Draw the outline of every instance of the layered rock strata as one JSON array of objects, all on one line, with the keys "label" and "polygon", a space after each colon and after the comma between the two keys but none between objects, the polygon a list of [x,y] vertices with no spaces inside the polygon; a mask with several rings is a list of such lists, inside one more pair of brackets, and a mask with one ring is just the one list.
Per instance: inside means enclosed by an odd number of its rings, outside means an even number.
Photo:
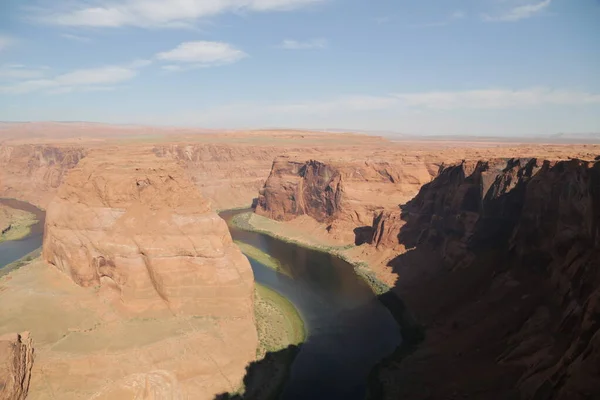
[{"label": "layered rock strata", "polygon": [[11,197],[30,202],[44,209],[55,194],[67,171],[74,167],[85,155],[87,150],[79,146],[65,145],[43,145],[24,144],[20,145],[0,145],[0,197]]},{"label": "layered rock strata", "polygon": [[207,202],[174,162],[142,154],[131,154],[119,159],[101,153],[83,161],[71,172],[47,210],[43,255],[44,259],[69,276],[76,284],[86,287],[98,287],[100,291],[116,298],[131,311],[145,311],[167,309],[173,312],[198,315],[241,316],[252,314],[253,276],[249,263],[232,241],[226,223],[210,210]]},{"label": "layered rock strata", "polygon": [[342,162],[299,161],[286,157],[279,157],[273,163],[271,172],[264,186],[259,193],[256,208],[258,214],[280,221],[288,221],[303,215],[307,215],[326,225],[329,233],[344,243],[363,242],[371,235],[371,227],[374,217],[385,210],[397,209],[397,205],[411,199],[423,184],[430,181],[435,165],[422,162],[407,162],[401,166],[383,161]]},{"label": "layered rock strata", "polygon": [[472,398],[584,399],[600,397],[600,378],[596,367],[600,358],[600,263],[600,163],[580,160],[550,161],[535,159],[493,159],[441,167],[438,176],[399,212],[381,215],[375,222],[373,245],[406,249],[388,264],[399,277],[394,291],[404,299],[413,312],[427,327],[427,339],[417,351],[402,360],[392,358],[378,370],[376,390],[382,398],[445,398],[449,396],[468,396]]},{"label": "layered rock strata", "polygon": [[34,351],[33,342],[28,331],[20,334],[13,333],[0,336],[0,399],[5,400],[23,400],[27,398],[31,375],[31,371],[34,360]]}]

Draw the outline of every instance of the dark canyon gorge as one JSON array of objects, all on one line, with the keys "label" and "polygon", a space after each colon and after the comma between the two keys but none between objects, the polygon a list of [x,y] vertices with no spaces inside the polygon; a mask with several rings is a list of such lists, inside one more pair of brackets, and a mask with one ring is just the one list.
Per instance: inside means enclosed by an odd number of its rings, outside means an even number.
[{"label": "dark canyon gorge", "polygon": [[[0,277],[0,300],[6,305],[0,326],[3,344],[0,398],[43,399],[53,395],[63,399],[159,399],[266,398],[253,379],[265,379],[279,359],[296,358],[298,372],[320,361],[308,344],[319,343],[308,309],[320,318],[330,312],[337,334],[326,337],[341,347],[358,337],[369,346],[347,352],[347,364],[374,364],[352,379],[370,399],[592,399],[600,397],[600,237],[600,146],[432,144],[424,151],[422,143],[391,143],[382,138],[294,131],[173,137],[148,143],[125,139],[66,139],[52,143],[25,143],[19,139],[0,143],[0,197],[21,199],[46,210],[43,257],[28,260]],[[298,307],[308,329],[307,346],[292,347],[258,357],[255,283],[269,283]],[[265,237],[259,241],[247,241],[281,266],[297,261],[300,270],[276,271],[266,269],[238,243],[242,234],[231,231],[215,211],[254,204],[253,213],[246,212],[247,226]],[[326,292],[348,294],[345,318],[335,319],[333,300],[314,303],[295,295],[298,286],[315,284]],[[393,330],[400,329],[404,342],[393,352]],[[340,360],[326,359],[321,366],[342,365]],[[366,301],[375,298],[367,282],[380,298],[376,307]],[[387,323],[391,313],[400,327]]]}]

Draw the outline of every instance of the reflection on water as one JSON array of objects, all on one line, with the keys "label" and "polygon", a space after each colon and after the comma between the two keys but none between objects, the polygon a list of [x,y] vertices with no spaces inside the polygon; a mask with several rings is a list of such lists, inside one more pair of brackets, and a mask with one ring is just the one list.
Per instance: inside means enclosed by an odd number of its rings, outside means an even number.
[{"label": "reflection on water", "polygon": [[0,244],[0,268],[1,268],[17,260],[35,250],[42,245],[45,215],[44,211],[28,203],[13,199],[0,199],[0,204],[8,206],[12,208],[29,212],[34,214],[39,221],[31,227],[31,233],[26,237],[20,240],[12,241],[7,241]]},{"label": "reflection on water", "polygon": [[282,399],[364,399],[367,375],[373,366],[384,357],[393,352],[400,342],[399,328],[388,310],[382,306],[366,283],[355,274],[351,265],[337,257],[284,242],[262,234],[238,230],[229,223],[233,215],[245,211],[224,212],[220,214],[229,224],[233,238],[259,248],[279,260],[283,267],[289,271],[292,279],[251,260],[256,281],[277,291],[293,302],[304,319],[308,332],[308,336],[293,364],[290,379],[284,390]]}]

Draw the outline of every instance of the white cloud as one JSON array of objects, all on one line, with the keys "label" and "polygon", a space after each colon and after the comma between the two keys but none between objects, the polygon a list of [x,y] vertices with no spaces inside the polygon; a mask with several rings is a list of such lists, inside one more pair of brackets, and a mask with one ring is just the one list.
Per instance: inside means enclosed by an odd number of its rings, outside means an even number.
[{"label": "white cloud", "polygon": [[41,79],[30,79],[4,86],[0,86],[0,93],[11,94],[22,94],[41,91],[54,94],[61,93],[66,93],[76,91],[98,91],[113,90],[113,85],[133,79],[139,73],[136,69],[130,66],[107,66],[103,67],[76,70],[49,78]]},{"label": "white cloud", "polygon": [[34,18],[50,24],[66,26],[110,27],[132,26],[143,27],[191,27],[196,20],[228,12],[238,12],[249,11],[254,12],[287,11],[307,6],[325,0],[128,0],[122,1],[100,0],[95,2],[93,6],[89,4],[79,5],[75,2],[69,2],[69,6],[59,7],[49,10],[38,10]]},{"label": "white cloud", "polygon": [[544,0],[538,3],[535,3],[518,6],[511,9],[507,12],[497,15],[492,15],[484,14],[483,19],[487,21],[516,21],[532,17],[541,12],[549,6],[550,6],[552,0]]},{"label": "white cloud", "polygon": [[463,108],[474,109],[502,109],[532,107],[546,105],[571,105],[600,104],[600,95],[586,92],[565,90],[555,90],[547,88],[529,88],[531,89],[513,90],[498,89],[494,90],[478,90],[468,91],[446,92],[406,93],[396,94],[395,97],[402,101],[406,106],[439,109],[459,109]]},{"label": "white cloud", "polygon": [[291,50],[314,49],[322,49],[326,48],[328,43],[325,39],[314,39],[306,41],[301,41],[286,39],[282,43],[279,47],[285,49]]},{"label": "white cloud", "polygon": [[62,37],[69,40],[86,43],[91,41],[91,39],[87,37],[78,35],[70,34],[68,34],[64,33],[66,34],[61,34],[61,38]]},{"label": "white cloud", "polygon": [[44,76],[46,72],[46,68],[40,67],[33,68],[29,68],[23,65],[15,64],[9,64],[5,65],[0,65],[0,80],[8,80],[35,79],[40,78]]},{"label": "white cloud", "polygon": [[16,41],[13,37],[5,35],[1,35],[0,33],[0,51],[2,51],[10,47],[16,43]]},{"label": "white cloud", "polygon": [[370,112],[387,110],[393,112],[423,109],[454,110],[461,109],[504,109],[527,108],[548,105],[575,105],[600,104],[600,95],[586,92],[563,90],[555,90],[543,88],[516,90],[483,90],[448,92],[403,93],[378,96],[363,95],[343,96],[327,100],[311,101],[282,104],[236,104],[211,108],[195,113],[194,117],[197,121],[215,124],[224,123],[233,115],[242,120],[247,119],[266,118],[276,114],[282,118],[300,116],[318,118],[330,115],[359,115]]},{"label": "white cloud", "polygon": [[451,20],[452,19],[461,19],[466,18],[467,14],[463,11],[459,10],[455,11],[450,15]]},{"label": "white cloud", "polygon": [[[227,43],[221,42],[197,41],[187,42],[182,43],[175,48],[169,51],[158,53],[155,58],[163,61],[178,62],[187,64],[186,68],[195,67],[205,67],[232,64],[246,57],[246,53]],[[184,68],[172,65],[168,65],[162,69],[173,71],[184,69]]]},{"label": "white cloud", "polygon": [[435,21],[434,22],[418,23],[409,25],[410,28],[425,28],[440,27],[450,25],[452,22],[467,18],[467,13],[461,10],[456,10],[447,16],[445,20]]}]

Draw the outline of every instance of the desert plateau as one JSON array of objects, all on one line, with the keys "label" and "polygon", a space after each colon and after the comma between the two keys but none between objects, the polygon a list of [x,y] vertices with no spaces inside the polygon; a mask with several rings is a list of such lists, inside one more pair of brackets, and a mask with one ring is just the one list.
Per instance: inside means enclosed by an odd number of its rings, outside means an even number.
[{"label": "desert plateau", "polygon": [[[458,394],[486,398],[539,398],[549,391],[566,400],[600,393],[595,374],[597,322],[597,226],[600,204],[599,145],[535,144],[431,141],[424,150],[421,143],[355,134],[285,130],[206,133],[165,132],[161,138],[119,137],[119,127],[48,123],[41,126],[77,134],[51,142],[45,138],[22,139],[21,130],[43,131],[37,124],[15,125],[3,131],[0,197],[17,199],[43,212],[43,236],[37,236],[43,251],[3,263],[0,292],[3,309],[0,330],[8,349],[2,376],[4,399],[123,399],[306,398],[449,398]],[[2,217],[6,226],[26,225],[37,219],[5,199]],[[459,369],[479,378],[474,381],[456,376]],[[115,133],[99,139],[98,129]],[[144,127],[129,130],[143,137]]]},{"label": "desert plateau", "polygon": [[600,0],[433,0],[429,1],[299,0],[19,0],[0,5],[0,400],[600,400]]}]

